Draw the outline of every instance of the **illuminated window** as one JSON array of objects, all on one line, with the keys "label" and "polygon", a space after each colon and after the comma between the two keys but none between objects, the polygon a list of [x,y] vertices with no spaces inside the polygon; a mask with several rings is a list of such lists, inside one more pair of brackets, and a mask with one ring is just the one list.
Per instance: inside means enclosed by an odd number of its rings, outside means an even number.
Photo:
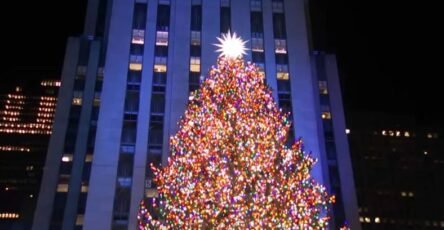
[{"label": "illuminated window", "polygon": [[410,137],[410,133],[407,131],[405,131],[404,134],[405,137]]},{"label": "illuminated window", "polygon": [[260,0],[251,0],[250,3],[250,7],[251,11],[261,11],[262,9],[262,5]]},{"label": "illuminated window", "polygon": [[361,223],[364,222],[364,217],[359,217],[359,220]]},{"label": "illuminated window", "polygon": [[401,191],[401,196],[404,197],[408,196],[407,195],[407,193],[403,191],[402,193]]},{"label": "illuminated window", "polygon": [[423,152],[425,156],[426,155],[428,154],[428,151],[425,151]]},{"label": "illuminated window", "polygon": [[93,156],[94,155],[88,154],[87,154],[85,158],[85,162],[92,162]]},{"label": "illuminated window", "polygon": [[346,134],[350,134],[350,129],[347,129],[345,130]]},{"label": "illuminated window", "polygon": [[166,66],[167,58],[165,57],[155,57],[154,72],[166,72],[167,70],[167,64]]},{"label": "illuminated window", "polygon": [[253,53],[254,52],[264,52],[263,35],[260,33],[252,33],[252,39],[251,44]]},{"label": "illuminated window", "polygon": [[283,13],[283,2],[281,2],[273,1],[272,6],[273,12],[278,13]]},{"label": "illuminated window", "polygon": [[191,31],[191,45],[196,46],[200,46],[201,44],[201,32],[199,31]]},{"label": "illuminated window", "polygon": [[193,72],[200,72],[200,57],[191,57],[190,60],[190,71]]},{"label": "illuminated window", "polygon": [[331,119],[331,113],[329,112],[322,112],[321,116],[323,120],[324,119]]},{"label": "illuminated window", "polygon": [[142,56],[140,55],[132,55],[131,54],[130,59],[129,69],[135,71],[141,71],[142,69]]},{"label": "illuminated window", "polygon": [[408,195],[409,197],[413,197],[414,195],[414,193],[413,192],[409,192]]},{"label": "illuminated window", "polygon": [[73,97],[72,104],[75,105],[82,105],[82,102],[83,92],[79,91],[74,91],[73,93]]},{"label": "illuminated window", "polygon": [[77,216],[75,225],[78,226],[82,226],[84,222],[84,215],[82,214],[81,214],[77,215]]},{"label": "illuminated window", "polygon": [[99,67],[97,71],[97,80],[103,80],[104,72],[104,68],[103,67]]},{"label": "illuminated window", "polygon": [[375,217],[374,223],[375,222],[376,223],[380,223],[381,221],[379,217]]},{"label": "illuminated window", "polygon": [[401,132],[400,131],[396,131],[396,136],[399,137],[401,136]]},{"label": "illuminated window", "polygon": [[286,40],[282,39],[275,39],[275,53],[285,54],[287,53],[286,46]]},{"label": "illuminated window", "polygon": [[157,31],[156,41],[156,45],[159,46],[168,46],[168,31]]},{"label": "illuminated window", "polygon": [[95,92],[94,97],[93,106],[98,106],[100,105],[101,97],[101,93],[99,92]]},{"label": "illuminated window", "polygon": [[62,162],[71,162],[73,159],[73,155],[71,154],[64,154],[62,157]]},{"label": "illuminated window", "polygon": [[327,82],[325,81],[319,81],[319,86],[320,94],[321,94],[325,95],[328,94]]},{"label": "illuminated window", "polygon": [[288,66],[286,65],[276,65],[277,79],[282,80],[287,80],[289,79]]},{"label": "illuminated window", "polygon": [[81,192],[83,193],[87,193],[88,191],[89,186],[87,185],[81,185]]},{"label": "illuminated window", "polygon": [[158,197],[158,192],[157,188],[150,188],[146,189],[146,193],[145,191],[146,194],[145,194],[147,198],[154,198]]},{"label": "illuminated window", "polygon": [[366,223],[370,223],[371,221],[372,220],[368,217],[365,217],[364,219]]},{"label": "illuminated window", "polygon": [[389,130],[388,134],[389,132],[389,136],[394,136],[394,131],[390,130]]},{"label": "illuminated window", "polygon": [[57,186],[57,192],[68,192],[68,184],[66,183],[59,183]]},{"label": "illuminated window", "polygon": [[144,30],[134,29],[133,32],[132,39],[132,43],[135,44],[144,44],[144,36],[145,32]]},{"label": "illuminated window", "polygon": [[384,130],[382,130],[382,135],[385,136],[387,135],[387,132]]}]

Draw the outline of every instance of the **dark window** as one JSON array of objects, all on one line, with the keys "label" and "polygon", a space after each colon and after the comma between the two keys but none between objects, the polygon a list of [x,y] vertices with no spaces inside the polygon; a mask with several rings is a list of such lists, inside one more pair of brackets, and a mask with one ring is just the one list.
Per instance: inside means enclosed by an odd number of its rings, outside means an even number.
[{"label": "dark window", "polygon": [[170,6],[168,5],[158,5],[157,16],[157,31],[168,31],[168,29],[170,22]]},{"label": "dark window", "polygon": [[250,18],[251,22],[251,32],[254,33],[263,33],[263,21],[262,12],[251,12]]},{"label": "dark window", "polygon": [[147,5],[143,3],[136,3],[135,6],[134,10],[133,27],[135,29],[140,29],[144,30],[146,26],[146,21]]},{"label": "dark window", "polygon": [[284,38],[284,39],[286,38],[286,34],[285,19],[284,14],[280,13],[274,13],[273,16],[274,35],[275,39]]},{"label": "dark window", "polygon": [[191,11],[191,30],[195,31],[199,31],[201,30],[202,20],[202,9],[201,5],[193,5]]},{"label": "dark window", "polygon": [[221,33],[226,33],[230,30],[231,24],[231,15],[230,8],[228,7],[221,7],[220,14],[220,25]]}]

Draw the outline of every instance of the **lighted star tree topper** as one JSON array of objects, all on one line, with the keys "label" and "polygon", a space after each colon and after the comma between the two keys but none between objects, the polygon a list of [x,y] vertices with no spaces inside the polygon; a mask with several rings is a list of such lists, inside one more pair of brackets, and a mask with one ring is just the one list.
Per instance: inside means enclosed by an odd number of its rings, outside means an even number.
[{"label": "lighted star tree topper", "polygon": [[217,45],[221,54],[218,59],[217,66],[212,68],[198,91],[191,93],[186,111],[179,124],[179,130],[170,140],[170,157],[166,166],[162,168],[151,167],[154,173],[159,196],[142,202],[138,214],[139,229],[306,229],[325,229],[328,222],[328,206],[334,201],[334,197],[327,194],[326,189],[311,178],[309,173],[315,161],[310,155],[304,152],[302,141],[298,140],[289,148],[285,144],[290,125],[287,115],[280,110],[273,99],[271,91],[264,82],[264,77],[254,64],[245,64],[241,55],[245,53],[245,42],[235,35],[230,33],[218,39],[221,43]]}]

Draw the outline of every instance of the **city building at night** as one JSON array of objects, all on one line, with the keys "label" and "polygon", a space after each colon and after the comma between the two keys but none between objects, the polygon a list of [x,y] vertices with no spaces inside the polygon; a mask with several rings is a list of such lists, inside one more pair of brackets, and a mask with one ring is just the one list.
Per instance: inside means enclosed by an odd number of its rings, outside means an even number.
[{"label": "city building at night", "polygon": [[29,229],[31,225],[38,194],[48,143],[52,128],[53,119],[56,103],[58,90],[60,86],[60,81],[52,80],[45,80],[31,85],[23,86],[18,86],[0,94],[0,229]]},{"label": "city building at night", "polygon": [[444,177],[444,145],[442,129],[438,124],[421,124],[412,116],[369,112],[365,113],[354,112],[347,115],[349,139],[359,207],[360,221],[363,229],[444,229],[444,200],[442,194],[444,194]]},{"label": "city building at night", "polygon": [[139,204],[142,199],[156,196],[156,188],[152,182],[153,174],[147,166],[152,163],[158,165],[167,162],[169,137],[177,131],[179,118],[184,113],[190,91],[197,89],[212,65],[216,64],[217,56],[215,44],[222,33],[235,32],[247,41],[248,50],[245,60],[253,62],[260,66],[265,74],[267,83],[273,90],[273,96],[284,111],[291,111],[293,124],[289,138],[302,137],[307,151],[311,151],[318,162],[312,172],[313,177],[338,198],[333,208],[332,229],[346,223],[355,230],[360,228],[352,169],[349,154],[340,88],[335,57],[321,52],[313,52],[310,47],[307,6],[304,0],[243,0],[239,1],[219,0],[138,0],[131,2],[120,0],[89,0],[83,36],[69,38],[66,50],[62,75],[62,81],[40,194],[32,229],[135,229]]}]

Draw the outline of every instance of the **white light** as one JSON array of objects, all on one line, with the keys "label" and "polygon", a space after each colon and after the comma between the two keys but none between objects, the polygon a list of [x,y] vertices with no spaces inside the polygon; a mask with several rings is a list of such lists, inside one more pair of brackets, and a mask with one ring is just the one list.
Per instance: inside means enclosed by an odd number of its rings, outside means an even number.
[{"label": "white light", "polygon": [[62,159],[63,162],[70,162],[70,157],[66,156],[63,156]]},{"label": "white light", "polygon": [[224,56],[227,58],[235,58],[242,57],[242,55],[246,54],[246,50],[245,45],[246,41],[244,41],[239,37],[237,37],[236,33],[231,34],[229,30],[228,33],[222,35],[222,38],[217,37],[220,43],[215,45],[220,48],[215,52],[220,52],[220,56]]},{"label": "white light", "polygon": [[375,217],[375,221],[374,219],[375,223],[380,223],[380,218],[379,217]]},{"label": "white light", "polygon": [[370,223],[371,221],[372,220],[368,217],[366,217],[364,218],[366,223]]},{"label": "white light", "polygon": [[350,134],[350,129],[347,129],[345,130],[346,134]]}]

